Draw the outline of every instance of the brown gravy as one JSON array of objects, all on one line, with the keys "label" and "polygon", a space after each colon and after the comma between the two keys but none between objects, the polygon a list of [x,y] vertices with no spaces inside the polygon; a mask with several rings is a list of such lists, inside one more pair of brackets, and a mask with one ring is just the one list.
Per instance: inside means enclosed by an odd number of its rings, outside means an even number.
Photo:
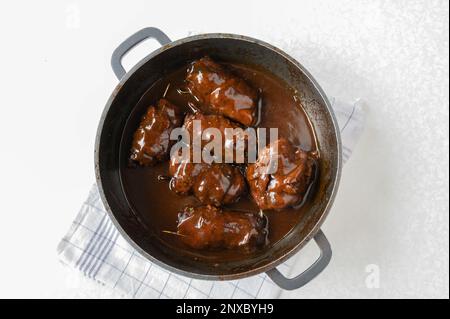
[{"label": "brown gravy", "polygon": [[[129,203],[137,216],[156,237],[149,236],[149,240],[155,240],[155,237],[171,249],[190,255],[194,258],[202,258],[210,260],[225,261],[238,260],[248,257],[240,251],[196,251],[184,245],[176,236],[177,214],[187,205],[199,205],[199,201],[192,196],[180,196],[169,190],[169,181],[160,180],[157,176],[168,175],[168,160],[151,167],[131,167],[127,164],[130,145],[129,133],[136,129],[139,118],[145,111],[148,106],[153,104],[164,95],[169,101],[178,106],[185,109],[186,113],[191,112],[187,106],[188,102],[195,102],[191,96],[182,92],[185,87],[184,79],[186,74],[186,68],[181,68],[156,82],[142,97],[130,116],[122,140],[121,176],[123,187]],[[317,147],[312,128],[302,107],[295,95],[295,91],[289,87],[281,80],[264,70],[237,64],[226,64],[233,72],[246,80],[250,85],[261,90],[262,101],[258,127],[278,128],[278,136],[286,138],[294,145],[306,151],[316,151]],[[307,211],[301,206],[296,208],[287,208],[280,211],[265,211],[269,221],[269,244],[263,249],[268,249],[283,238],[302,218]],[[238,203],[228,206],[233,209],[257,212],[258,208],[249,195],[240,199]],[[248,254],[258,254],[262,251],[256,251]]]}]

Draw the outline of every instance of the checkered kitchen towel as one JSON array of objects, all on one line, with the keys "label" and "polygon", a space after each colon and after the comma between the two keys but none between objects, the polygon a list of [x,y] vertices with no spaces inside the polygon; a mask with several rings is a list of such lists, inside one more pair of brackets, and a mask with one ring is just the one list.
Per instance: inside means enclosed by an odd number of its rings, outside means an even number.
[{"label": "checkered kitchen towel", "polygon": [[[109,218],[100,198],[98,188],[94,185],[66,236],[62,239],[57,249],[59,257],[62,262],[79,270],[85,275],[101,283],[121,290],[124,294],[138,298],[275,298],[280,296],[282,290],[269,279],[266,274],[262,274],[244,279],[232,281],[208,281],[192,279],[172,273],[147,260],[136,251],[127,242],[119,233]],[[348,159],[362,131],[364,124],[364,114],[361,102],[350,104],[341,103],[332,101],[333,106],[342,134],[344,162]],[[278,268],[283,272],[295,271],[295,255]]]}]

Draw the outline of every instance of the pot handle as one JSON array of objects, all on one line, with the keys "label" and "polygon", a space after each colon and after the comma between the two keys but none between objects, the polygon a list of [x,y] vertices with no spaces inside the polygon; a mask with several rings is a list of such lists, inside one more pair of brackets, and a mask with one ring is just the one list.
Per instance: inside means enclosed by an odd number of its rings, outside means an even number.
[{"label": "pot handle", "polygon": [[329,263],[332,255],[332,252],[330,244],[322,231],[320,229],[314,237],[314,239],[320,250],[320,255],[318,259],[307,269],[303,272],[297,276],[291,279],[285,277],[278,269],[274,268],[266,272],[266,273],[270,278],[273,282],[283,289],[288,290],[294,290],[299,288],[305,285],[313,279],[324,270]]},{"label": "pot handle", "polygon": [[145,40],[150,38],[158,41],[162,46],[171,42],[170,38],[163,32],[160,29],[152,27],[147,27],[135,33],[122,42],[114,51],[111,58],[111,65],[114,72],[116,76],[119,80],[126,74],[126,72],[122,64],[122,58],[134,47],[138,44]]}]

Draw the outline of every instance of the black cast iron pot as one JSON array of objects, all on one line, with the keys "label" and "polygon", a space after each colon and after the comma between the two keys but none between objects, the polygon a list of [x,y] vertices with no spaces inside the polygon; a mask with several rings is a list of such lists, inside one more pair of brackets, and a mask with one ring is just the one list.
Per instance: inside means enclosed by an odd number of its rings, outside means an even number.
[{"label": "black cast iron pot", "polygon": [[[252,276],[265,271],[276,284],[285,289],[296,289],[304,285],[320,273],[329,263],[331,256],[331,249],[329,243],[320,228],[332,205],[338,186],[342,165],[340,136],[336,121],[328,99],[318,84],[302,65],[282,51],[264,42],[244,36],[228,34],[204,34],[186,38],[172,42],[163,32],[155,28],[145,28],[125,40],[112,54],[112,68],[120,81],[107,102],[99,124],[95,148],[95,163],[96,177],[102,200],[111,218],[123,237],[143,256],[152,262],[175,273],[194,278],[213,280],[232,280]],[[133,109],[146,90],[166,73],[205,55],[209,55],[228,62],[235,62],[259,66],[273,73],[299,92],[301,101],[314,129],[320,154],[319,173],[316,190],[310,199],[312,203],[306,217],[301,220],[288,235],[255,260],[244,260],[236,267],[231,268],[225,264],[216,267],[197,261],[181,257],[166,249],[156,241],[146,241],[147,231],[141,224],[127,201],[120,179],[120,143],[126,122]],[[292,279],[285,278],[275,267],[295,254],[313,237],[320,249],[321,253],[317,261],[304,272]],[[131,48],[149,37],[155,39],[163,46],[148,55],[127,73],[121,63],[122,58]]]}]

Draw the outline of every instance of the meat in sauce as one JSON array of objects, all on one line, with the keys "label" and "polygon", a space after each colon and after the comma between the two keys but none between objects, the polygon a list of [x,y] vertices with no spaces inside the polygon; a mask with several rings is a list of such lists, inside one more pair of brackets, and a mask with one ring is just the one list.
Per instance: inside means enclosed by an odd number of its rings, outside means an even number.
[{"label": "meat in sauce", "polygon": [[[313,180],[313,176],[315,167],[315,160],[313,155],[294,147],[284,138],[280,138],[262,150],[256,163],[248,165],[246,177],[250,188],[251,195],[259,207],[264,210],[273,209],[278,210],[290,206],[294,206],[301,203]],[[275,172],[271,174],[264,173],[269,166],[270,161],[277,164]]]},{"label": "meat in sauce", "polygon": [[246,192],[246,182],[238,167],[227,164],[211,163],[213,164],[185,162],[177,163],[174,157],[170,160],[169,173],[172,177],[170,181],[170,186],[171,190],[181,195],[187,195],[192,193],[201,203],[219,206],[234,203]]},{"label": "meat in sauce", "polygon": [[261,214],[249,213],[234,211],[224,211],[213,206],[186,207],[178,215],[177,233],[183,243],[195,249],[220,248],[231,249],[242,248],[249,249],[264,245],[267,239],[267,220],[265,216]]},{"label": "meat in sauce", "polygon": [[139,126],[133,136],[130,159],[138,163],[143,166],[148,166],[153,165],[157,162],[167,159],[170,149],[171,143],[170,138],[170,134],[173,128],[181,126],[182,122],[182,114],[177,106],[174,105],[165,99],[160,99],[156,106],[150,106],[142,118]]},{"label": "meat in sauce", "polygon": [[[274,244],[283,238],[302,217],[306,212],[298,204],[302,202],[313,180],[315,161],[313,154],[316,149],[314,138],[306,116],[289,88],[269,73],[247,66],[229,63],[223,66],[206,57],[189,64],[186,78],[186,66],[167,76],[149,89],[138,104],[136,114],[140,113],[159,96],[164,96],[177,105],[173,105],[164,99],[147,109],[132,140],[131,159],[142,166],[155,165],[150,168],[142,167],[139,171],[131,167],[122,167],[122,175],[128,198],[146,225],[154,231],[170,234],[161,240],[170,247],[181,250],[219,248],[208,251],[208,256],[222,256],[224,261],[235,259],[244,252],[240,247],[245,248],[251,255],[269,243]],[[241,171],[242,165],[195,163],[186,161],[179,163],[172,158],[166,163],[170,149],[170,132],[183,123],[182,114],[190,110],[186,107],[196,100],[200,109],[185,117],[184,124],[192,139],[193,120],[200,120],[202,131],[207,128],[217,128],[223,136],[226,128],[244,128],[253,125],[278,128],[282,138],[276,142],[281,154],[277,159],[279,167],[275,174],[261,174],[257,168],[263,165],[270,154],[270,146],[260,153],[257,163],[248,165],[246,175],[252,196],[247,196],[247,183]],[[236,149],[235,139],[223,143],[222,154],[229,148]],[[158,176],[167,176],[167,172],[171,177],[169,186],[159,180]],[[305,152],[291,145],[288,140],[312,153]],[[264,95],[264,101],[258,101],[258,92]],[[186,82],[191,95],[184,91]],[[177,197],[174,193],[194,196]],[[202,140],[202,147],[212,139]],[[226,210],[222,210],[221,205],[230,205]],[[264,112],[258,114],[259,105]],[[258,209],[267,209],[264,214]],[[173,236],[176,227],[177,236]]]},{"label": "meat in sauce", "polygon": [[[205,130],[212,128],[216,129],[220,132],[222,148],[221,155],[222,162],[224,162],[225,154],[226,151],[231,152],[235,160],[235,155],[238,139],[241,139],[243,148],[245,151],[246,144],[245,135],[239,133],[232,136],[226,135],[225,129],[240,129],[240,126],[226,118],[220,115],[205,115],[201,113],[197,113],[193,114],[190,114],[186,116],[183,126],[189,133],[191,144],[194,138],[196,138],[201,142],[201,150],[208,143],[217,138],[217,137],[212,134],[206,134]],[[199,126],[200,130],[194,130],[194,121],[199,121],[200,125]],[[202,133],[205,135],[202,140]]]},{"label": "meat in sauce", "polygon": [[256,121],[258,109],[258,92],[247,84],[243,79],[234,75],[222,66],[213,61],[207,56],[193,62],[190,67],[186,79],[189,90],[209,112],[223,115],[246,126],[252,126]]}]

